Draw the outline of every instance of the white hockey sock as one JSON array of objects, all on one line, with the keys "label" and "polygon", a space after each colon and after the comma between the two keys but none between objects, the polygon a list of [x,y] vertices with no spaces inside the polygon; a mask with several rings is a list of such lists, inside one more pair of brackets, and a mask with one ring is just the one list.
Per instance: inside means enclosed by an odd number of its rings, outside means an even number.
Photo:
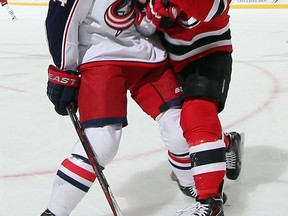
[{"label": "white hockey sock", "polygon": [[[194,179],[192,174],[190,158],[189,154],[176,155],[169,153],[168,154],[168,158],[170,166],[175,175],[180,185],[186,187],[195,185],[194,184]],[[172,179],[175,180],[177,180],[176,179]]]},{"label": "white hockey sock", "polygon": [[73,156],[64,160],[59,168],[56,176],[54,182],[51,197],[48,205],[48,209],[53,213],[58,216],[68,216],[73,210],[85,195],[89,189],[92,185],[96,177],[94,172],[91,166],[85,160],[77,157]]},{"label": "white hockey sock", "polygon": [[180,123],[180,117],[181,109],[174,108],[176,109],[170,109],[163,113],[158,116],[156,120],[159,124],[160,134],[161,132],[161,138],[165,146],[168,151],[168,159],[172,170],[176,176],[181,186],[190,186],[194,185],[194,180],[191,171],[191,162],[189,154],[189,146],[183,136],[183,132]]},{"label": "white hockey sock", "polygon": [[53,213],[58,216],[69,216],[71,212],[75,209],[77,205],[85,195],[87,193],[81,190],[80,190],[64,180],[58,176],[55,177],[54,183],[52,192],[50,200],[48,204],[48,209]]},{"label": "white hockey sock", "polygon": [[[101,127],[89,128],[85,129],[85,132],[87,136],[96,155],[98,162],[102,167],[106,167],[107,164],[111,162],[117,153],[118,151],[119,146],[122,133],[122,125],[106,125],[108,126]],[[83,147],[80,141],[78,141],[74,146],[72,152],[72,154],[80,155],[84,157],[87,157]]]}]

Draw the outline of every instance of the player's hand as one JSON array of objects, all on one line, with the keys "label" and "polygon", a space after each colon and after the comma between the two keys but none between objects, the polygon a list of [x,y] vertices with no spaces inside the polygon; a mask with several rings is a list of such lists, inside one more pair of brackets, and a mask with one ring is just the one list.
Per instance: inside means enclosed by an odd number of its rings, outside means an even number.
[{"label": "player's hand", "polygon": [[142,21],[145,16],[145,9],[147,4],[147,0],[132,0],[132,5],[136,13],[136,17],[135,22],[136,25],[140,25]]},{"label": "player's hand", "polygon": [[50,100],[54,105],[54,107],[57,113],[61,115],[68,115],[66,108],[66,107],[72,103],[74,104],[75,108],[75,110],[77,110],[78,104],[77,105],[78,90],[80,83],[80,76],[79,72],[73,71],[65,71],[61,70],[55,66],[51,65],[50,65],[48,69],[47,95]]},{"label": "player's hand", "polygon": [[149,20],[153,23],[158,30],[163,30],[166,28],[170,27],[174,22],[180,13],[180,10],[174,5],[169,4],[168,0],[150,0],[146,7],[146,15],[148,19]]}]

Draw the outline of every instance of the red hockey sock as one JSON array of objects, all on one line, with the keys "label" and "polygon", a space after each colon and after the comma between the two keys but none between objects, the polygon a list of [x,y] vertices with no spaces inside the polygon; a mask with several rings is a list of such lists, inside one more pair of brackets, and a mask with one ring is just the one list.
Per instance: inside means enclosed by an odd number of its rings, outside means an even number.
[{"label": "red hockey sock", "polygon": [[222,192],[220,187],[223,180],[223,175],[224,177],[225,173],[224,171],[217,171],[219,172],[214,172],[201,174],[197,175],[194,176],[195,185],[197,186],[198,199],[202,200],[205,199],[206,199],[212,196],[220,196]]},{"label": "red hockey sock", "polygon": [[180,123],[183,130],[184,136],[191,147],[205,142],[211,142],[220,139],[222,132],[222,128],[218,117],[217,104],[216,102],[208,101],[206,100],[197,99],[193,100],[188,100],[184,102],[182,109],[181,115],[181,119]]},{"label": "red hockey sock", "polygon": [[227,135],[224,134],[224,140],[226,148],[227,151],[228,147],[229,149],[230,141]]},{"label": "red hockey sock", "polygon": [[222,128],[218,116],[217,103],[215,102],[198,99],[185,101],[182,108],[180,124],[183,130],[184,136],[190,146],[190,155],[192,162],[192,172],[194,176],[195,185],[198,192],[199,199],[205,199],[212,196],[219,196],[221,192],[220,187],[221,184],[225,175],[226,168],[225,157],[225,150],[226,144],[221,140],[222,134]]}]

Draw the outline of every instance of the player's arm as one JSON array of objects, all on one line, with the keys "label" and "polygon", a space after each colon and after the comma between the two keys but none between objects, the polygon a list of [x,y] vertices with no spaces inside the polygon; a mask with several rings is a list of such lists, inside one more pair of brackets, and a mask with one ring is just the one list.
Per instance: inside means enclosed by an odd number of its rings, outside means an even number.
[{"label": "player's arm", "polygon": [[222,14],[229,6],[230,0],[150,0],[146,7],[146,11],[148,19],[157,27],[155,28],[162,30],[171,26],[174,22],[182,13],[187,17],[192,17],[196,20],[204,22],[207,22],[216,17]]},{"label": "player's arm", "polygon": [[55,65],[49,65],[48,70],[47,95],[50,101],[52,102],[57,113],[61,115],[68,115],[66,108],[72,102],[77,109],[78,90],[80,82],[80,75],[77,71],[78,61],[78,42],[79,26],[83,21],[87,15],[92,5],[93,0],[50,0],[45,25],[49,49]]},{"label": "player's arm", "polygon": [[178,8],[185,13],[188,17],[192,17],[200,21],[202,21],[206,22],[220,15],[226,10],[229,5],[231,1],[229,0],[169,0],[169,4],[173,5]]},{"label": "player's arm", "polygon": [[76,70],[77,66],[78,58],[78,33],[79,26],[83,21],[87,15],[92,4],[94,0],[50,0],[49,4],[48,11],[45,23],[46,33],[49,50],[53,59],[55,65],[59,68],[63,70]]}]

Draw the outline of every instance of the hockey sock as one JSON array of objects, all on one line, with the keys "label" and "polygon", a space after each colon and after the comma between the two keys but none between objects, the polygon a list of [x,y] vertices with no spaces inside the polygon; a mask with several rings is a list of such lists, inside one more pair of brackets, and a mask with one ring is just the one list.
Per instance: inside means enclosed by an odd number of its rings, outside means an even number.
[{"label": "hockey sock", "polygon": [[179,154],[177,155],[172,153],[168,151],[168,160],[172,170],[176,176],[177,178],[177,180],[181,186],[187,187],[192,186],[194,185],[194,181],[191,168],[191,160],[188,152],[184,154]]},{"label": "hockey sock", "polygon": [[[85,132],[96,155],[96,157],[100,166],[105,167],[106,167],[107,164],[111,162],[117,153],[119,146],[122,133],[122,125],[118,124],[120,125],[109,125],[101,127],[95,127],[87,128],[86,127]],[[83,146],[79,140],[75,144],[72,150],[72,154],[80,155],[83,157],[87,157],[84,149]]]},{"label": "hockey sock", "polygon": [[188,100],[184,102],[181,114],[181,126],[185,137],[190,147],[189,151],[192,163],[192,172],[199,197],[199,199],[204,199],[212,196],[216,196],[220,194],[219,190],[219,186],[222,182],[224,178],[226,169],[225,152],[226,147],[224,141],[221,140],[222,134],[222,128],[218,117],[217,104],[216,102],[209,101],[198,99],[193,100]]},{"label": "hockey sock", "polygon": [[188,100],[184,102],[182,109],[181,115],[181,119],[180,123],[183,130],[183,134],[187,141],[190,146],[194,146],[199,144],[205,142],[215,141],[221,138],[222,134],[222,129],[218,115],[217,106],[216,102],[209,101],[198,99],[193,100]]},{"label": "hockey sock", "polygon": [[227,151],[230,145],[230,141],[228,137],[225,133],[223,133],[225,145],[226,147],[226,149]]},{"label": "hockey sock", "polygon": [[192,172],[197,190],[199,199],[205,199],[212,196],[219,196],[221,192],[219,189],[222,182],[224,178],[226,170],[225,151],[225,145],[222,139],[217,141],[204,143],[190,148],[190,155],[192,162],[193,160],[192,167]]},{"label": "hockey sock", "polygon": [[54,182],[51,197],[48,205],[48,209],[56,215],[59,216],[68,216],[81,200],[85,195],[88,191],[95,179],[95,174],[87,159],[83,158],[73,155],[73,156],[64,160],[59,168],[56,176]]},{"label": "hockey sock", "polygon": [[194,185],[194,180],[191,171],[191,163],[189,153],[189,146],[183,136],[183,131],[180,125],[180,117],[181,109],[174,108],[176,109],[170,109],[165,112],[160,114],[156,119],[159,124],[159,128],[162,140],[165,146],[168,151],[168,160],[172,170],[176,176],[178,181],[181,186],[190,186]]}]

